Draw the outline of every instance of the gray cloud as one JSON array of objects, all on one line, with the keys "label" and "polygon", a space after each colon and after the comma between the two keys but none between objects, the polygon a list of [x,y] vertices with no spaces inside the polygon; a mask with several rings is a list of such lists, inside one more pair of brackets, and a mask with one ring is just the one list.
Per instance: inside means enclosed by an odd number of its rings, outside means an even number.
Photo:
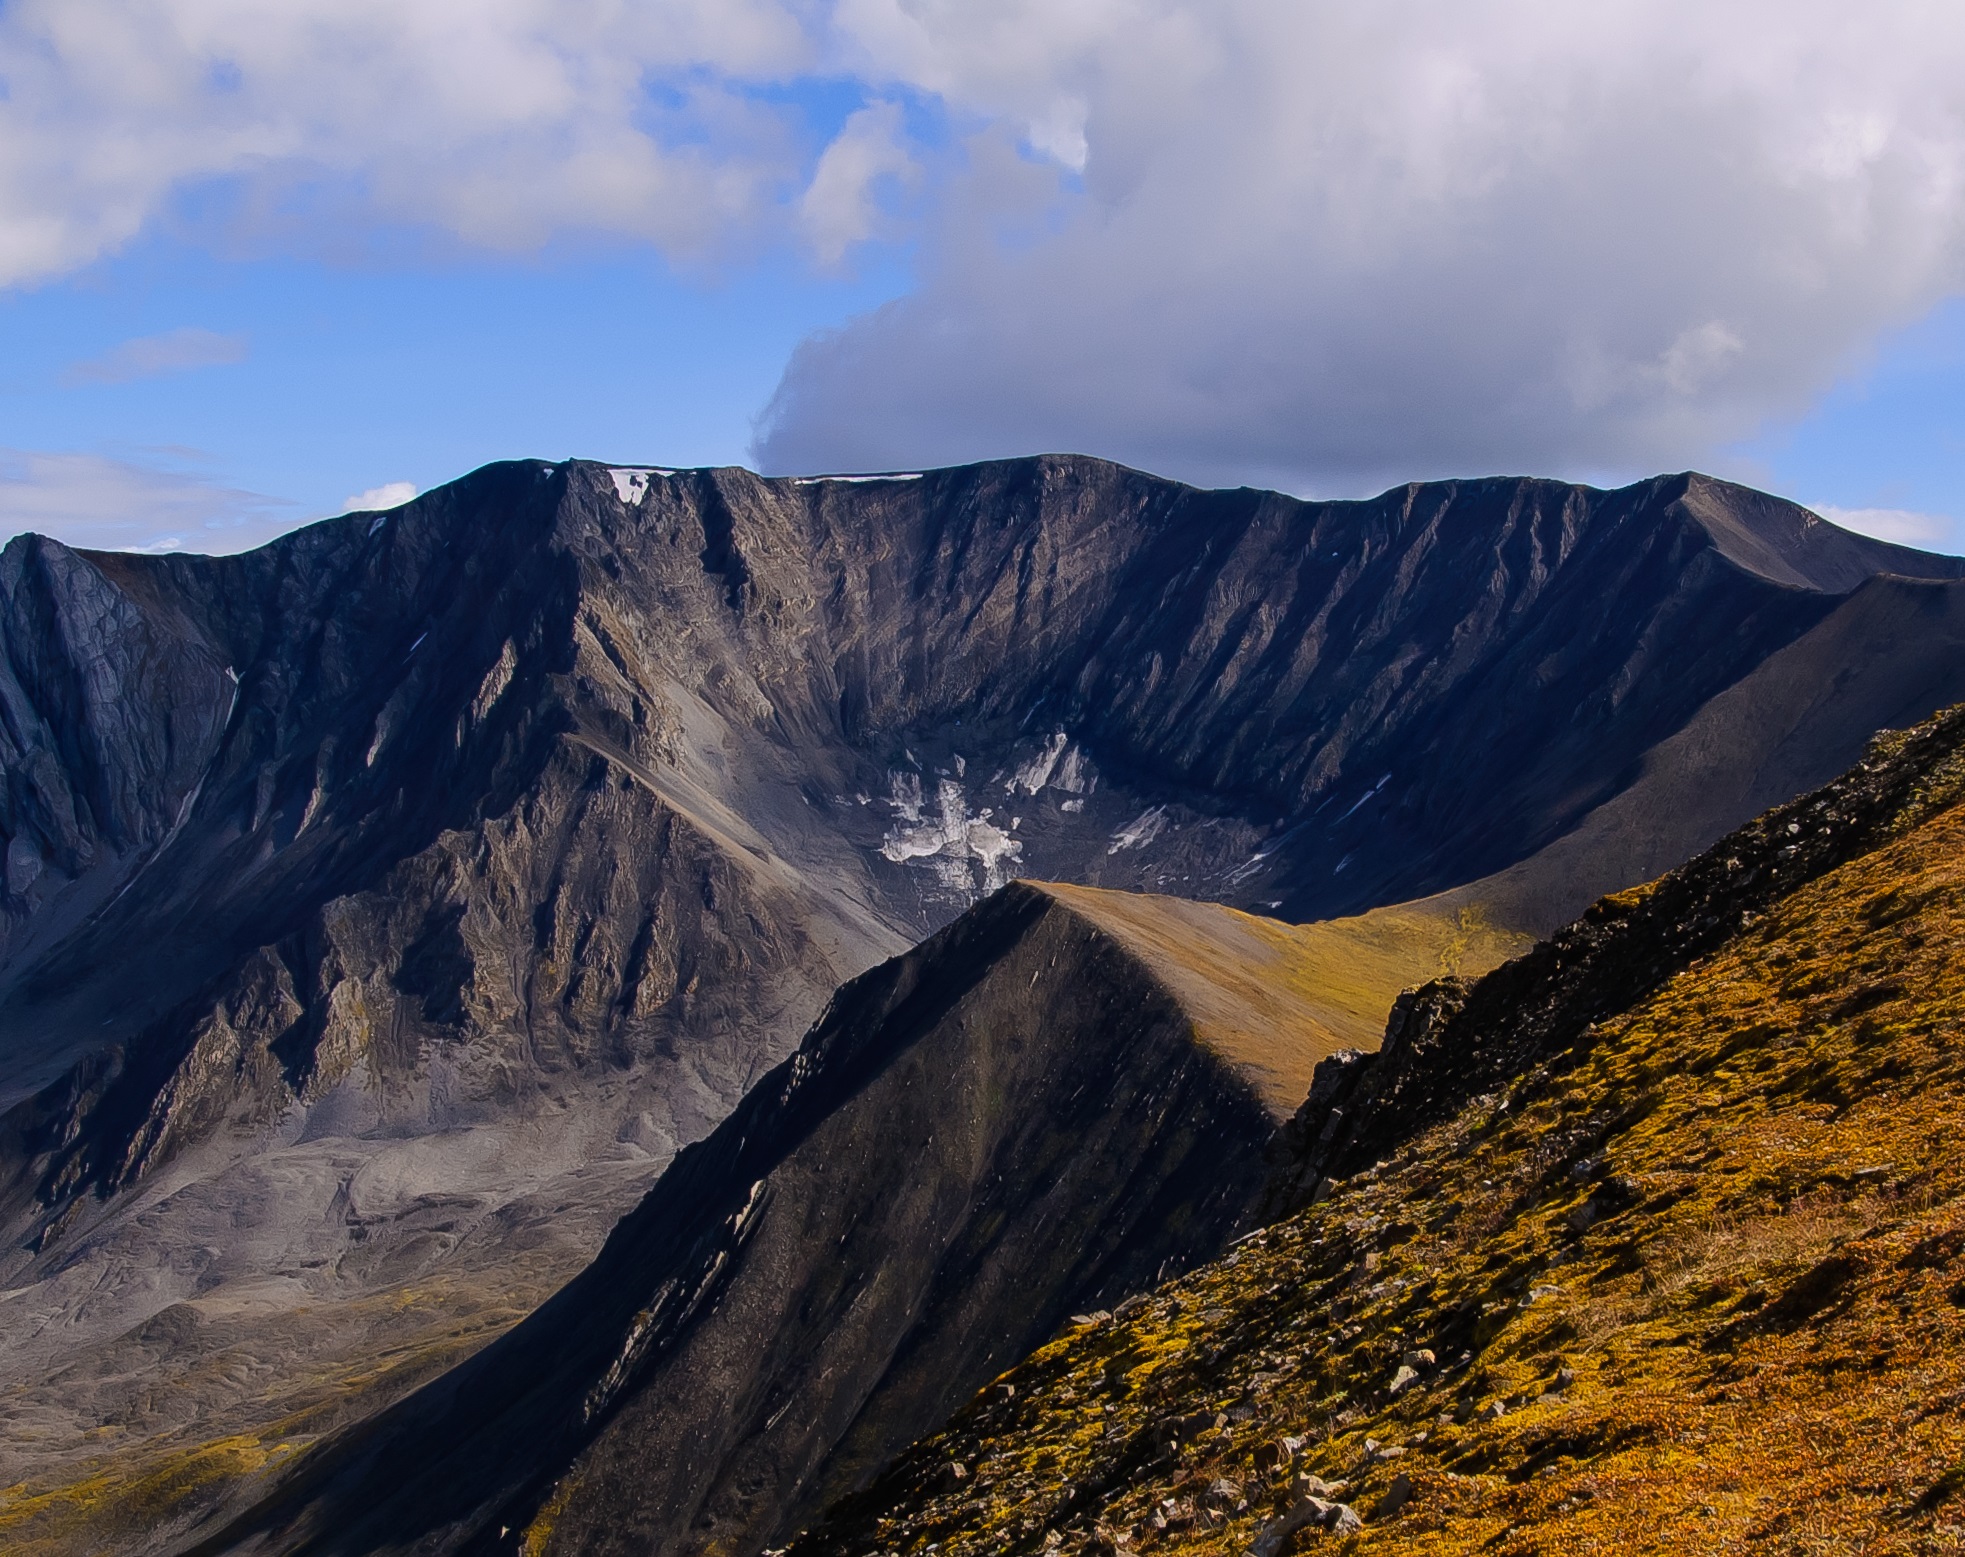
[{"label": "gray cloud", "polygon": [[[916,293],[799,348],[763,421],[754,452],[770,470],[891,468],[1061,447],[1096,452],[1202,481],[1262,481],[1324,492],[1363,490],[1415,476],[1526,470],[1607,475],[1691,463],[1808,402],[1883,329],[1909,321],[1965,282],[1965,12],[1891,0],[1855,12],[1822,3],[1484,4],[1415,0],[1369,8],[1261,0],[1087,4],[1061,7],[1084,25],[1021,80],[1022,106],[954,54],[944,91],[1001,117],[969,142],[969,172],[948,193]],[[1033,191],[1034,78],[1077,95],[1083,182],[1060,170]]]},{"label": "gray cloud", "polygon": [[[1419,474],[1530,469],[1595,476],[1690,463],[1807,404],[1878,337],[1965,286],[1965,10],[1927,0],[1599,0],[997,0],[649,0],[628,7],[585,0],[291,0],[19,0],[0,12],[0,286],[63,274],[125,244],[190,188],[232,190],[228,221],[271,223],[281,245],[332,251],[352,232],[408,224],[478,248],[526,252],[571,235],[629,241],[699,267],[792,244],[829,267],[869,240],[916,244],[916,293],[799,349],[760,424],[756,455],[776,470],[909,465],[1047,448],[1087,449],[1198,479],[1350,491]],[[856,82],[862,105],[818,142],[800,91],[837,103],[840,81]],[[111,354],[84,377],[163,370]],[[910,133],[920,123],[956,126],[954,145]]]}]

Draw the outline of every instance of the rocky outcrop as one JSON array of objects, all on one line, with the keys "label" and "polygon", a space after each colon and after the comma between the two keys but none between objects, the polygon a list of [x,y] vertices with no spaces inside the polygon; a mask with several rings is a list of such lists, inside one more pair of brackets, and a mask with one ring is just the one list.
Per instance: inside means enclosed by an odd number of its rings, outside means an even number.
[{"label": "rocky outcrop", "polygon": [[161,845],[184,818],[237,695],[235,674],[192,621],[144,595],[124,590],[101,568],[59,544],[29,535],[0,551],[0,837],[4,837],[5,894],[0,894],[0,957],[18,965],[22,939],[31,926],[47,938],[102,902],[143,855]]},{"label": "rocky outcrop", "polygon": [[[1070,1324],[785,1546],[787,1557],[861,1557],[932,1549],[944,1557],[1346,1551],[1400,1554],[1590,1551],[1659,1554],[1806,1543],[1916,1550],[1950,1543],[1963,1481],[1947,1453],[1964,1400],[1965,1088],[1955,1037],[1965,973],[1965,714],[1957,712],[1875,750],[1859,770],[1480,983],[1408,1003],[1379,1060],[1329,1065],[1318,1084],[1375,1067],[1410,1084],[1363,1095],[1342,1167],[1312,1203],[1097,1322]],[[1480,1090],[1437,1112],[1429,1079]]]},{"label": "rocky outcrop", "polygon": [[1405,1140],[1534,1069],[1573,1067],[1588,1053],[1595,1023],[1638,1003],[1804,885],[1866,854],[1923,819],[1926,794],[1949,794],[1964,763],[1965,708],[1960,706],[1905,733],[1881,737],[1856,767],[1817,791],[1772,809],[1657,881],[1601,900],[1578,921],[1480,979],[1437,980],[1398,998],[1379,1051],[1369,1057],[1348,1051],[1322,1061],[1308,1097],[1286,1131],[1291,1156],[1266,1204],[1272,1215],[1295,1209],[1316,1193],[1321,1182],[1363,1170]]},{"label": "rocky outcrop", "polygon": [[[1772,500],[1690,476],[1610,493],[1526,481],[1413,486],[1368,504],[1304,504],[1263,493],[1200,493],[1091,461],[1047,458],[872,483],[765,481],[742,472],[626,473],[589,465],[492,467],[395,513],[331,521],[239,559],[85,557],[34,539],[9,550],[7,856],[19,866],[0,1032],[12,1096],[47,1087],[13,1132],[34,1146],[14,1189],[53,1209],[80,1187],[112,1192],[174,1137],[151,1117],[200,1083],[179,1071],[253,959],[278,957],[305,1016],[254,1041],[284,1056],[261,1116],[361,1058],[387,1069],[375,1022],[406,1052],[467,1032],[577,1070],[658,1052],[694,1025],[660,989],[698,977],[689,933],[609,872],[624,850],[663,856],[678,825],[751,882],[753,899],[713,940],[770,945],[818,991],[1012,875],[1037,873],[1272,903],[1292,918],[1318,917],[1476,879],[1557,838],[1627,781],[1637,758],[1884,568],[1950,576],[1955,565],[1846,535]],[[115,1073],[97,1118],[62,1116],[84,1062]],[[409,886],[382,939],[348,962],[350,922]],[[587,794],[634,790],[635,823],[594,822]],[[522,862],[499,843],[518,817]]]}]

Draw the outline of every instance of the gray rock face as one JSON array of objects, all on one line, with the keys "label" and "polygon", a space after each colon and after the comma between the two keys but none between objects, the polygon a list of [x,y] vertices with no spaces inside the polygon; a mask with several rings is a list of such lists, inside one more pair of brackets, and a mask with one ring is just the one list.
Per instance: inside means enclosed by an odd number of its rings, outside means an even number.
[{"label": "gray rock face", "polygon": [[24,931],[57,931],[76,916],[49,911],[52,904],[94,906],[120,882],[130,859],[158,846],[183,818],[236,697],[236,685],[215,650],[187,620],[121,588],[98,567],[58,544],[29,536],[0,552],[0,832],[5,835],[5,894],[0,899],[0,947],[10,964],[22,961]]},{"label": "gray rock face", "polygon": [[[1044,457],[872,482],[765,480],[742,471],[640,472],[580,463],[494,465],[393,512],[333,519],[238,558],[106,556],[23,537],[0,554],[0,1318],[0,1484],[164,1468],[201,1434],[314,1434],[369,1411],[512,1322],[580,1266],[681,1144],[701,1137],[796,1041],[830,990],[1021,875],[1166,891],[1310,919],[1468,884],[1575,842],[1557,883],[1513,881],[1508,909],[1534,930],[1645,872],[1666,834],[1687,853],[1766,804],[1840,771],[1875,726],[1965,696],[1965,659],[1950,652],[1962,564],[1847,536],[1778,501],[1694,476],[1611,492],[1519,480],[1418,485],[1357,505],[1188,489],[1092,460]],[[1659,786],[1652,759],[1695,736],[1703,805],[1630,805]],[[1779,720],[1728,713],[1728,690],[1774,674]],[[1860,697],[1801,685],[1860,640]],[[86,1432],[113,1420],[129,1446],[95,1455]],[[205,1360],[158,1380],[160,1354]]]}]

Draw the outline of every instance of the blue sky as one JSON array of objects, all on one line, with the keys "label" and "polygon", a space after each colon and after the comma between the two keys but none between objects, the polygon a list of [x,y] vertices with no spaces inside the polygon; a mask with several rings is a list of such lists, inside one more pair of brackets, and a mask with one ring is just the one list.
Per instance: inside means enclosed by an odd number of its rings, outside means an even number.
[{"label": "blue sky", "polygon": [[1735,473],[1817,507],[1906,513],[1904,520],[1881,526],[1890,537],[1949,551],[1965,552],[1965,379],[1965,301],[1950,300],[1910,327],[1887,333],[1879,342],[1873,359],[1849,372],[1800,417],[1780,419],[1733,452]]},{"label": "blue sky", "polygon": [[[799,339],[883,302],[907,284],[903,254],[865,255],[849,275],[822,275],[792,256],[735,267],[727,274],[679,278],[654,254],[527,259],[474,255],[411,264],[351,264],[297,257],[226,259],[170,238],[148,239],[69,278],[0,297],[0,425],[7,448],[87,453],[128,466],[174,473],[236,496],[214,502],[219,529],[168,522],[163,530],[204,548],[341,511],[348,497],[400,482],[424,489],[496,458],[575,456],[670,465],[744,463],[753,424]],[[103,365],[130,342],[164,342],[163,362]],[[224,346],[173,364],[168,344],[193,332]]]},{"label": "blue sky", "polygon": [[894,468],[1045,449],[1081,449],[1201,482],[1356,496],[1408,478],[1524,471],[1607,482],[1693,466],[1757,483],[1891,538],[1965,551],[1965,99],[1965,22],[1911,0],[1883,0],[1856,20],[1823,2],[1614,0],[1585,14],[1552,0],[1393,0],[1369,13],[1317,0],[1011,0],[985,9],[944,0],[659,0],[602,8],[580,0],[292,0],[8,0],[0,6],[0,530],[41,529],[87,544],[231,550],[375,492],[393,500],[498,457],[541,456],[794,470]]}]

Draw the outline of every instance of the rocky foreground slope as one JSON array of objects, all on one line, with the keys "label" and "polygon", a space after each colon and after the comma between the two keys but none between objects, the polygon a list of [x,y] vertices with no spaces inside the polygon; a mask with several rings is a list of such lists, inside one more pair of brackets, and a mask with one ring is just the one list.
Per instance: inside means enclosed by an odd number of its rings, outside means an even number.
[{"label": "rocky foreground slope", "polygon": [[796,1043],[832,990],[1020,875],[1175,893],[1324,923],[1325,957],[1303,998],[1323,1040],[1371,1041],[1397,988],[1457,964],[1472,970],[1845,765],[1874,731],[1965,696],[1965,565],[1850,536],[1781,501],[1692,475],[1607,492],[1528,480],[1427,484],[1351,505],[1185,488],[1087,459],[1043,458],[864,481],[522,463],[490,467],[395,511],[333,519],[235,559],[86,555],[28,536],[0,553],[0,1290],[0,1501],[67,1512],[47,1551],[100,1549],[99,1529],[169,1528],[248,1492],[254,1477],[436,1376],[533,1309],[583,1265],[683,1143],[700,1138]]},{"label": "rocky foreground slope", "polygon": [[1965,987],[1965,710],[1881,743],[1844,780],[1761,819],[1658,883],[1608,899],[1566,933],[1471,986],[1436,986],[1406,1003],[1380,1056],[1330,1061],[1295,1131],[1309,1206],[1245,1239],[1226,1258],[1086,1322],[1069,1325],[863,1493],[791,1543],[793,1557],[926,1552],[1543,1552],[1952,1550],[1965,1526],[1965,1074],[1958,1045]]}]

